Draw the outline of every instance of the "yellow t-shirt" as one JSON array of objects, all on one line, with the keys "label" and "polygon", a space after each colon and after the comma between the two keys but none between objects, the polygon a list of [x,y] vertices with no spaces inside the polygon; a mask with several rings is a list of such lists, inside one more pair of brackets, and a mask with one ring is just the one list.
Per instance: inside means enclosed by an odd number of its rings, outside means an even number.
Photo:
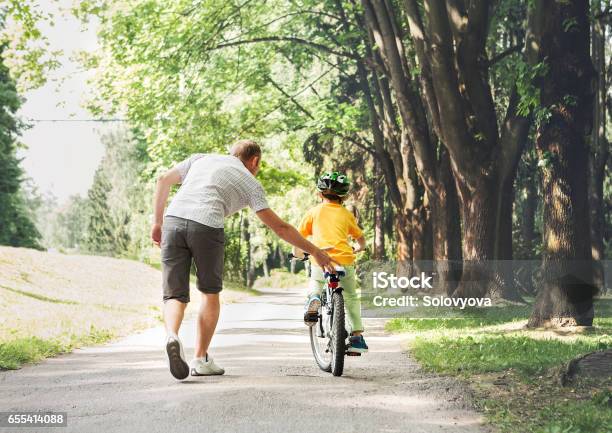
[{"label": "yellow t-shirt", "polygon": [[356,240],[364,234],[359,227],[353,214],[340,204],[326,202],[318,205],[310,209],[303,218],[298,229],[301,235],[305,237],[312,236],[312,241],[318,248],[325,249],[331,247],[327,252],[334,261],[341,265],[351,265],[355,260],[355,255],[349,241],[349,236]]}]

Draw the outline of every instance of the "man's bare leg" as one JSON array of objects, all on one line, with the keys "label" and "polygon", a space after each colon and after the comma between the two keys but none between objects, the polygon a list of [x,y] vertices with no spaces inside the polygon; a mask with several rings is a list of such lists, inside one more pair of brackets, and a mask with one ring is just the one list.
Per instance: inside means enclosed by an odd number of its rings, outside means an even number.
[{"label": "man's bare leg", "polygon": [[177,379],[182,380],[189,376],[189,367],[185,359],[183,348],[178,336],[179,329],[184,316],[184,312],[187,304],[174,299],[169,299],[164,304],[164,320],[167,332],[166,350],[168,357],[171,374]]},{"label": "man's bare leg", "polygon": [[179,301],[175,299],[170,299],[164,302],[164,308],[163,312],[165,325],[168,335],[178,335],[179,330],[184,316],[184,312],[187,304]]},{"label": "man's bare leg", "polygon": [[206,356],[210,343],[215,331],[219,316],[220,310],[220,305],[219,294],[208,294],[202,293],[201,302],[197,322],[197,332],[194,358],[202,358]]}]

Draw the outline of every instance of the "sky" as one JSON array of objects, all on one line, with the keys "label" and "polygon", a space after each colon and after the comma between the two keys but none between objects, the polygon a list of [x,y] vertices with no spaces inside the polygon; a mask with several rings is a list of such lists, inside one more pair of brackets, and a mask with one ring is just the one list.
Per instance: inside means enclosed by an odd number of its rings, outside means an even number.
[{"label": "sky", "polygon": [[[95,171],[102,157],[104,149],[99,137],[99,132],[110,126],[94,122],[28,122],[33,126],[22,133],[21,141],[28,147],[19,154],[23,159],[22,166],[41,193],[53,193],[60,203],[75,194],[85,195],[92,183]],[[78,119],[92,119],[90,113],[83,108],[87,86],[86,81],[89,74],[81,70],[78,64],[71,59],[76,50],[96,50],[96,26],[93,21],[84,32],[80,22],[63,9],[69,7],[73,0],[40,0],[39,5],[46,11],[53,11],[56,15],[55,26],[41,26],[41,30],[48,38],[51,45],[50,50],[62,49],[64,53],[60,59],[61,67],[53,72],[46,85],[38,89],[23,94],[26,101],[19,111],[19,115],[23,120]]]}]

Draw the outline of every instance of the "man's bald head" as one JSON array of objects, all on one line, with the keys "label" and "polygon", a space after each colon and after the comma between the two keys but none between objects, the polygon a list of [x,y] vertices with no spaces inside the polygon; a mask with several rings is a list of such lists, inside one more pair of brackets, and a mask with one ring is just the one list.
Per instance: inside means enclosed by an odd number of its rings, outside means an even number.
[{"label": "man's bald head", "polygon": [[251,160],[255,156],[261,157],[261,148],[259,144],[253,140],[246,139],[244,140],[240,140],[236,142],[231,146],[230,150],[230,154],[240,159],[244,162]]},{"label": "man's bald head", "polygon": [[230,149],[230,154],[240,159],[247,169],[255,176],[259,170],[259,166],[261,158],[261,146],[253,140],[247,140],[240,140],[233,144]]}]

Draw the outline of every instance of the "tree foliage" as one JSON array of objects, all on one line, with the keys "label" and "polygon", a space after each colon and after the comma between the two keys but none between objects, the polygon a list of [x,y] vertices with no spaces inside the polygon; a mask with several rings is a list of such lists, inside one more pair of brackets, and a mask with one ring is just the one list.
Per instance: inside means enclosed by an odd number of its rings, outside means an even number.
[{"label": "tree foliage", "polygon": [[[263,140],[266,147],[261,178],[275,208],[294,224],[311,201],[308,183],[318,171],[333,167],[347,172],[355,182],[354,199],[367,232],[392,241],[400,259],[463,259],[483,260],[539,257],[542,239],[541,176],[551,164],[550,152],[534,153],[534,130],[550,121],[553,109],[542,102],[540,80],[550,74],[550,60],[537,52],[540,47],[532,38],[540,26],[553,24],[539,1],[511,0],[500,2],[446,2],[413,0],[401,1],[232,1],[86,0],[75,11],[84,19],[94,14],[100,21],[100,51],[83,55],[84,64],[95,71],[96,94],[89,104],[94,113],[123,116],[140,132],[150,160],[146,170],[148,176],[183,159],[192,152],[222,152],[233,140],[248,137]],[[278,242],[249,215],[232,218],[228,225],[235,271],[249,264],[262,265],[278,252]],[[493,272],[495,287],[466,283],[459,294],[481,296],[494,289],[506,298],[515,296],[503,290],[514,277]],[[589,19],[605,21],[608,29],[609,2],[598,2]],[[561,24],[564,32],[572,32],[576,24],[569,20]],[[609,58],[609,35],[604,52],[598,59]],[[483,279],[465,271],[467,282]],[[606,186],[610,182],[600,175],[596,183]],[[610,221],[606,211],[597,220]],[[454,286],[443,291],[452,295]],[[572,100],[560,100],[569,107]]]},{"label": "tree foliage", "polygon": [[[5,64],[0,60],[0,223],[0,244],[21,247],[38,248],[40,235],[33,221],[33,214],[32,209],[28,208],[28,202],[27,197],[21,187],[24,178],[24,174],[17,156],[19,134],[24,127],[15,115],[21,105],[22,101],[17,93],[15,84]],[[0,53],[4,51],[5,45],[0,45]]]},{"label": "tree foliage", "polygon": [[58,50],[50,51],[47,36],[40,30],[43,24],[54,25],[54,14],[44,10],[38,2],[30,0],[3,0],[0,4],[0,20],[2,24],[0,32],[0,42],[5,48],[2,53],[2,58],[16,80],[20,91],[40,87],[47,81],[48,73],[59,66],[58,57],[62,52]]}]

